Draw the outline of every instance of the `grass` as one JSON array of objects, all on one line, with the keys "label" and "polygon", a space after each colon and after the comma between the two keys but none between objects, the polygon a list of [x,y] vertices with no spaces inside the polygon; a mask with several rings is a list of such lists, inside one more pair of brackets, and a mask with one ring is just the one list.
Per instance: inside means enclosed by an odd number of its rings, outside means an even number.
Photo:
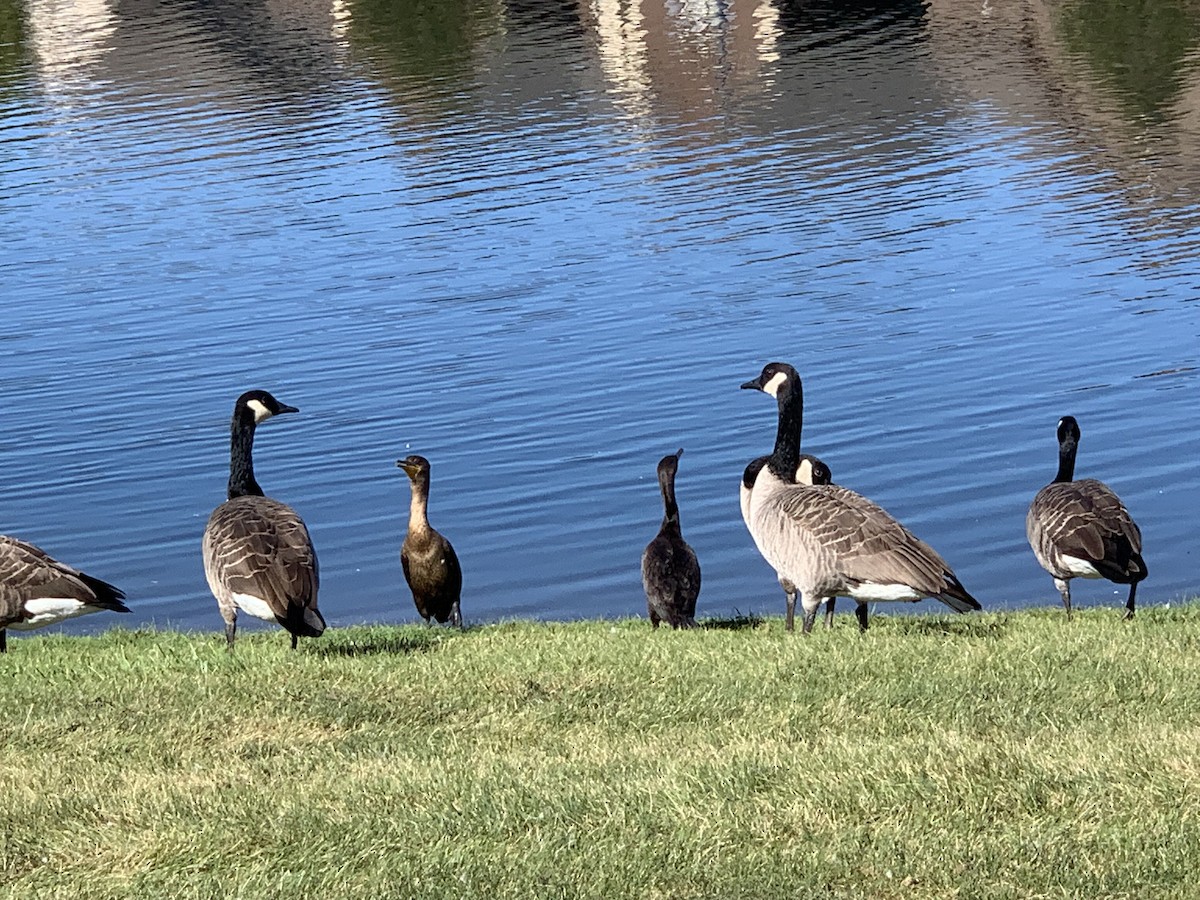
[{"label": "grass", "polygon": [[242,636],[234,655],[225,654],[222,635],[113,631],[98,637],[20,636],[0,660],[0,898],[400,898],[1149,897],[1193,896],[1200,832],[1200,606],[1144,609],[1127,625],[1115,609],[1085,610],[1068,626],[1060,609],[953,617],[882,615],[863,636],[846,620],[807,639],[784,633],[780,619],[725,621],[701,632],[651,632],[646,622],[512,623],[467,630],[369,627],[336,630],[292,653],[282,632]]}]

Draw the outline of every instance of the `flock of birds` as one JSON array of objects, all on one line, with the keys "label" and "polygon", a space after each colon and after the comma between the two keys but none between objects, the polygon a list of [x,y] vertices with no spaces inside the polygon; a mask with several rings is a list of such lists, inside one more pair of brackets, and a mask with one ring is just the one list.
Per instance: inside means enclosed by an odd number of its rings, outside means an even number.
[{"label": "flock of birds", "polygon": [[[803,412],[803,385],[794,367],[784,363],[769,363],[756,379],[741,385],[775,397],[779,412],[773,453],[748,463],[740,487],[741,513],[759,551],[775,571],[786,596],[786,628],[793,631],[797,597],[802,605],[804,634],[810,632],[821,604],[826,603],[826,624],[831,626],[836,597],[853,598],[860,630],[867,630],[869,602],[908,601],[937,598],[959,613],[982,608],[941,557],[877,504],[857,493],[833,483],[830,468],[817,457],[800,453]],[[1054,579],[1070,620],[1072,611],[1069,582],[1076,577],[1101,578],[1130,586],[1125,618],[1133,617],[1137,585],[1147,576],[1140,531],[1120,499],[1108,486],[1094,479],[1073,479],[1080,430],[1075,418],[1067,416],[1058,424],[1059,466],[1055,479],[1036,494],[1026,518],[1027,537],[1038,561]],[[658,475],[665,511],[661,529],[642,554],[642,575],[652,624],[667,623],[676,628],[693,628],[701,578],[697,556],[682,536],[673,485],[682,450],[659,461]]]},{"label": "flock of birds", "polygon": [[[747,464],[740,487],[741,514],[758,550],[775,571],[786,596],[786,628],[793,631],[797,598],[802,606],[804,634],[810,632],[821,604],[826,603],[826,625],[831,624],[837,596],[854,599],[860,630],[868,627],[868,603],[937,598],[959,613],[981,609],[944,560],[876,503],[832,481],[830,468],[818,458],[800,452],[803,411],[802,381],[793,366],[772,362],[742,388],[760,390],[777,400],[778,418],[774,451]],[[299,637],[320,637],[327,625],[318,607],[319,565],[308,530],[295,509],[264,494],[253,473],[255,427],[272,416],[299,411],[259,389],[238,397],[231,422],[231,449],[227,499],[211,513],[201,542],[206,577],[224,622],[227,647],[233,650],[239,612],[280,624],[290,635],[293,650]],[[1116,494],[1099,480],[1073,478],[1080,428],[1069,415],[1058,423],[1059,467],[1055,479],[1035,495],[1026,519],[1027,537],[1038,561],[1051,575],[1071,618],[1070,579],[1099,577],[1130,586],[1125,618],[1133,617],[1137,585],[1147,576],[1139,529]],[[29,630],[97,611],[129,612],[121,589],[56,560],[29,542],[0,535],[0,653],[6,649],[6,629]],[[451,543],[428,523],[430,462],[414,454],[396,463],[411,480],[410,520],[400,553],[404,575],[422,619],[461,627],[462,570]],[[642,554],[641,570],[651,624],[693,628],[702,575],[696,554],[682,536],[674,485],[682,449],[661,459],[656,470],[665,510],[661,528]]]}]

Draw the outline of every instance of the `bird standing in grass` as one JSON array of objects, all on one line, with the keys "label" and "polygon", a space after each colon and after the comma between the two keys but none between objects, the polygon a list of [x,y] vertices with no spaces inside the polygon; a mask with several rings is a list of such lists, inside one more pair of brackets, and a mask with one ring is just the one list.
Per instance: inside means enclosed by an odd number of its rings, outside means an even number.
[{"label": "bird standing in grass", "polygon": [[264,495],[254,476],[252,454],[256,426],[275,415],[298,412],[296,408],[281,403],[266,391],[254,390],[242,394],[235,403],[231,426],[231,452],[227,499],[211,513],[203,538],[203,558],[207,580],[225,623],[227,648],[233,651],[239,610],[264,620],[277,622],[291,634],[291,647],[295,650],[299,636],[318,637],[327,627],[317,605],[319,570],[317,556],[304,521],[290,506]]},{"label": "bird standing in grass", "polygon": [[1140,530],[1119,498],[1106,484],[1094,479],[1074,480],[1075,461],[1081,432],[1075,417],[1065,416],[1058,423],[1059,466],[1055,479],[1037,493],[1028,511],[1026,523],[1028,541],[1039,563],[1053,578],[1062,598],[1068,620],[1073,618],[1069,582],[1073,577],[1104,578],[1115,583],[1130,585],[1124,619],[1134,618],[1137,585],[1149,574],[1141,553],[1142,541]]},{"label": "bird standing in grass", "polygon": [[[795,475],[794,483],[808,485],[832,483],[831,469],[821,460],[809,454],[802,453],[799,458],[799,462]],[[750,521],[750,507],[752,492],[758,476],[769,460],[767,455],[751,461],[745,468],[739,490],[739,498],[743,520],[754,538],[754,534]],[[826,601],[825,627],[832,628],[836,599],[832,597]],[[795,587],[788,584],[781,584],[787,596],[794,595]]]},{"label": "bird standing in grass", "polygon": [[940,600],[959,613],[981,608],[942,558],[874,502],[841,486],[796,484],[794,480],[799,465],[803,410],[802,384],[796,370],[786,363],[771,363],[742,388],[760,390],[776,399],[779,419],[774,451],[756,478],[750,500],[749,524],[756,543],[787,593],[787,629],[792,631],[797,594],[804,610],[803,632],[809,633],[821,602],[841,595],[855,599],[860,629],[868,628],[867,603],[874,601],[916,601],[929,596]]},{"label": "bird standing in grass", "polygon": [[649,617],[654,629],[663,620],[674,629],[698,627],[694,617],[701,584],[701,572],[697,557],[690,545],[683,539],[674,485],[679,459],[683,453],[682,447],[677,453],[663,457],[657,465],[657,475],[664,507],[664,515],[659,532],[644,550],[641,563],[643,585],[646,593]]},{"label": "bird standing in grass", "polygon": [[432,619],[459,627],[463,625],[460,604],[462,573],[460,564],[451,542],[432,527],[428,519],[428,502],[430,486],[430,462],[423,456],[411,455],[395,463],[409,476],[411,489],[409,525],[400,552],[402,567],[418,612],[427,623]]},{"label": "bird standing in grass", "polygon": [[123,601],[125,594],[114,586],[58,561],[33,544],[9,536],[0,536],[0,653],[7,650],[6,629],[27,630],[51,625],[77,616],[106,610],[123,613],[131,612]]}]

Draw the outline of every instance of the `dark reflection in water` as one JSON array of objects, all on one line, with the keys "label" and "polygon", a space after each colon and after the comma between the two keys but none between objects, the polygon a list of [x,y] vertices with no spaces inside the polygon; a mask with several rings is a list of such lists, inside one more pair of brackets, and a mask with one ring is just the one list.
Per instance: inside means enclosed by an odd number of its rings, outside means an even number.
[{"label": "dark reflection in water", "polygon": [[866,36],[874,36],[882,42],[905,41],[923,29],[927,13],[927,4],[918,0],[907,2],[890,2],[879,0],[858,3],[833,0],[780,0],[775,5],[778,11],[778,26],[784,33],[795,51],[856,42]]},{"label": "dark reflection in water", "polygon": [[1200,36],[1200,8],[1189,2],[1146,0],[1075,0],[1064,5],[1055,20],[1070,53],[1084,59],[1110,86],[1132,118],[1147,117],[1157,123],[1174,117],[1174,106],[1195,63],[1187,64]]},{"label": "dark reflection in water", "polygon": [[[356,49],[378,63],[391,79],[429,83],[454,77],[464,78],[471,75],[478,50],[487,39],[499,32],[502,5],[492,0],[417,0],[413,2],[396,2],[392,0],[355,0],[347,36]],[[447,83],[448,91],[457,86],[453,83]]]},{"label": "dark reflection in water", "polygon": [[[1023,541],[1024,507],[1054,471],[1054,422],[1069,412],[1083,424],[1080,473],[1109,479],[1142,523],[1152,575],[1138,595],[1148,604],[1195,592],[1193,511],[1200,487],[1189,442],[1197,380],[1200,90],[1191,6],[972,2],[814,3],[732,0],[148,2],[0,3],[0,271],[9,299],[0,363],[7,490],[0,525],[125,587],[138,619],[220,629],[199,565],[199,533],[225,482],[229,405],[245,387],[266,387],[303,412],[261,432],[258,479],[306,516],[323,559],[323,607],[332,623],[412,619],[397,560],[408,495],[393,460],[417,451],[434,463],[431,521],[453,540],[465,567],[467,619],[641,614],[637,559],[660,518],[653,463],[681,445],[688,449],[677,481],[685,534],[705,565],[701,613],[727,619],[778,612],[778,591],[739,522],[735,485],[746,460],[767,450],[774,430],[770,405],[736,389],[772,357],[795,361],[807,380],[806,446],[829,460],[839,480],[884,504],[942,552],[986,607],[1058,602]],[[1106,586],[1086,585],[1080,604],[1118,600]]]}]

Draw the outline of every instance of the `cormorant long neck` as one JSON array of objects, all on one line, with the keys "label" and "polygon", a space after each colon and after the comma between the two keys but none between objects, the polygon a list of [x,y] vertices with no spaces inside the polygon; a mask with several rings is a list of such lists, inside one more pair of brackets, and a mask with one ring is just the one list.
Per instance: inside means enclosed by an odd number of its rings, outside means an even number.
[{"label": "cormorant long neck", "polygon": [[774,449],[768,464],[774,474],[787,483],[793,482],[799,464],[803,411],[802,384],[798,380],[785,382],[777,390],[778,418],[777,434]]},{"label": "cormorant long neck", "polygon": [[427,514],[429,491],[429,480],[418,477],[410,482],[411,492],[409,530],[413,532],[428,531],[430,527]]},{"label": "cormorant long neck", "polygon": [[1054,482],[1057,483],[1073,481],[1077,449],[1077,441],[1072,437],[1067,437],[1059,442],[1059,461],[1058,470]]},{"label": "cormorant long neck", "polygon": [[668,469],[664,468],[658,472],[660,486],[664,507],[664,516],[660,532],[673,531],[679,534],[680,530],[679,512],[676,500],[674,486],[674,473]]},{"label": "cormorant long neck", "polygon": [[231,427],[231,445],[230,472],[227,493],[229,499],[241,496],[262,496],[264,492],[255,479],[253,469],[252,450],[256,423],[252,416],[235,414]]}]

